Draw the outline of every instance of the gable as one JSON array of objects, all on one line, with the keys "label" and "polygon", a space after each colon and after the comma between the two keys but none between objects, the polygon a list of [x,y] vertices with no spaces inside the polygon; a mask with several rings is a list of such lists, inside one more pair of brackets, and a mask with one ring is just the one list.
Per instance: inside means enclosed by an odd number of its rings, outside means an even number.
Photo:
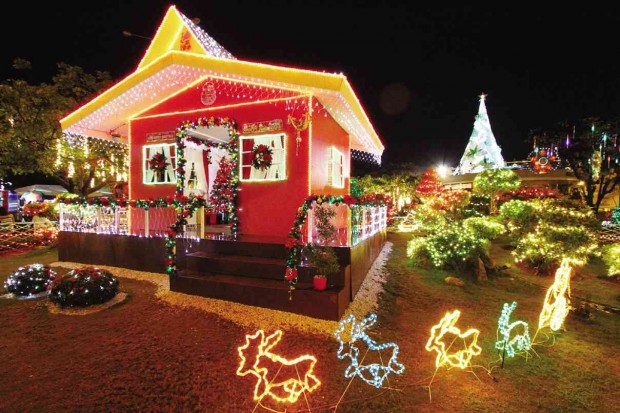
[{"label": "gable", "polygon": [[171,51],[178,51],[229,59],[236,59],[216,41],[173,6],[171,6],[167,11],[148,48],[138,66],[138,70],[143,68],[162,56]]}]

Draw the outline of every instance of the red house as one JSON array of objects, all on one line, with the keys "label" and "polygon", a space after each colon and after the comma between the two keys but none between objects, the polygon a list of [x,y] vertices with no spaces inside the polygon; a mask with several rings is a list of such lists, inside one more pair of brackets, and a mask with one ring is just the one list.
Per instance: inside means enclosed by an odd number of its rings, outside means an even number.
[{"label": "red house", "polygon": [[[238,60],[172,5],[167,12],[152,41],[135,71],[60,121],[65,134],[126,143],[128,147],[128,196],[132,201],[174,197],[175,192],[190,197],[201,196],[208,200],[213,212],[222,212],[217,223],[209,209],[196,212],[184,227],[188,236],[179,238],[176,248],[178,274],[170,279],[173,290],[298,312],[324,318],[339,318],[353,296],[386,237],[380,211],[357,211],[357,219],[348,208],[338,208],[339,238],[332,244],[338,247],[343,271],[322,294],[303,287],[310,275],[300,271],[300,283],[291,302],[284,281],[285,242],[300,206],[312,194],[349,195],[351,156],[379,161],[384,148],[346,76]],[[66,211],[60,234],[61,259],[163,272],[163,259],[158,259],[164,240],[160,237],[175,220],[178,212],[171,204],[152,208],[129,207],[97,212],[98,216],[108,215],[114,223],[102,230],[101,219],[93,226],[66,225],[75,216]],[[227,203],[235,192],[235,208],[227,227]],[[304,225],[304,241],[312,238],[312,225]],[[330,310],[314,308],[330,301],[336,304]],[[228,237],[232,221],[238,225]]]}]

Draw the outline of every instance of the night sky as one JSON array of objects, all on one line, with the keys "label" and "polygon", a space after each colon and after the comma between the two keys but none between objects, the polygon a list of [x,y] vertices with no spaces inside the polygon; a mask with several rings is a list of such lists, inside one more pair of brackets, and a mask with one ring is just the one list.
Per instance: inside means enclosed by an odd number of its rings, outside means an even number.
[{"label": "night sky", "polygon": [[[558,10],[545,5],[543,10],[517,3],[496,2],[492,9],[462,5],[449,7],[429,2],[408,6],[397,3],[356,1],[176,1],[178,9],[190,18],[198,17],[202,28],[239,59],[344,73],[348,77],[385,145],[384,162],[413,162],[423,166],[441,163],[456,166],[471,134],[480,92],[488,93],[487,106],[494,133],[507,161],[523,159],[529,153],[528,130],[552,125],[560,120],[595,116],[617,116],[620,111],[620,70],[617,55],[620,14],[604,9],[587,9],[595,3],[578,3],[576,8],[563,4]],[[22,56],[34,64],[33,80],[48,80],[59,61],[82,66],[88,71],[106,70],[118,79],[134,70],[149,42],[145,39],[122,36],[124,30],[149,37],[153,36],[170,3],[150,0],[100,1],[88,2],[51,2],[41,6],[23,1],[4,6],[1,30],[3,41],[0,65],[2,80],[16,75],[10,66],[13,58]]]}]

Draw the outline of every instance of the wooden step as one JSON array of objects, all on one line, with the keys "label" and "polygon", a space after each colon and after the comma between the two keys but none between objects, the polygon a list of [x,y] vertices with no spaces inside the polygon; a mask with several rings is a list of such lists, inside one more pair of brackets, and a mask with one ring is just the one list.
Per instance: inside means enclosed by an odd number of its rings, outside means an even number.
[{"label": "wooden step", "polygon": [[238,275],[250,277],[279,280],[283,279],[285,273],[286,265],[283,259],[236,255],[228,255],[202,251],[187,254],[186,263],[186,269],[191,270],[223,274]]},{"label": "wooden step", "polygon": [[177,240],[177,249],[187,250],[188,253],[201,252],[207,252],[216,253],[224,255],[237,255],[268,258],[279,259],[284,260],[287,255],[287,251],[284,245],[284,240],[280,238],[264,237],[239,236],[235,238],[220,236],[209,239],[201,239],[199,243],[193,240],[181,239]]},{"label": "wooden step", "polygon": [[350,292],[346,287],[333,287],[323,291],[315,291],[309,283],[299,283],[292,295],[293,299],[289,301],[289,288],[287,282],[231,275],[211,274],[189,270],[180,270],[177,275],[170,278],[170,287],[172,291],[231,301],[248,305],[261,307],[301,314],[316,318],[331,320],[338,320],[349,304]]}]

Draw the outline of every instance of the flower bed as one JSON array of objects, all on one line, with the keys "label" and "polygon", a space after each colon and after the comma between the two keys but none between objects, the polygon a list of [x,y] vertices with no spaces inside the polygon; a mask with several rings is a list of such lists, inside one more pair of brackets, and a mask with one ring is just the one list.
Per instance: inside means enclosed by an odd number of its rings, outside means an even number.
[{"label": "flower bed", "polygon": [[81,267],[75,269],[64,275],[55,279],[50,288],[50,293],[49,297],[51,301],[62,308],[71,307],[84,307],[96,304],[101,304],[113,298],[119,292],[119,281],[108,271],[94,267]]},{"label": "flower bed", "polygon": [[32,296],[46,291],[49,285],[53,282],[57,275],[50,267],[42,264],[31,264],[24,267],[20,267],[8,277],[4,284],[4,285],[8,292],[18,296]]}]

